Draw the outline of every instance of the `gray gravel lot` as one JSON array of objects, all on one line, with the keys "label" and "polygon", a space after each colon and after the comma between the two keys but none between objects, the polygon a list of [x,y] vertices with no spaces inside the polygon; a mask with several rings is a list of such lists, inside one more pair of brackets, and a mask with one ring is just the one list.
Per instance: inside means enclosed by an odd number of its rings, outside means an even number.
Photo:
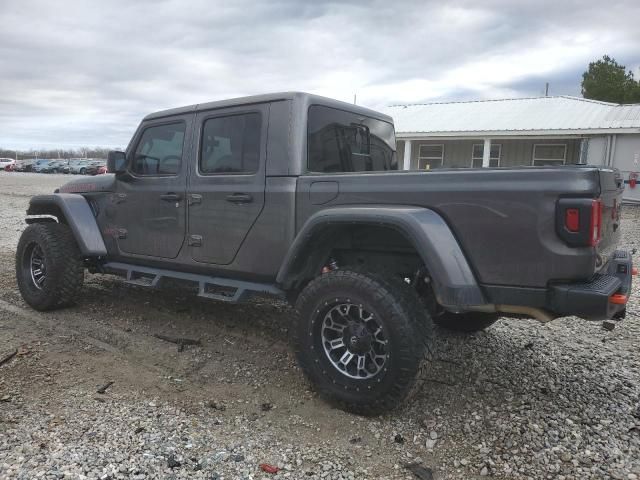
[{"label": "gray gravel lot", "polygon": [[24,217],[30,197],[37,194],[50,194],[57,188],[76,176],[56,174],[47,175],[28,172],[5,172],[0,170],[0,251],[14,251],[21,233],[25,226]]},{"label": "gray gravel lot", "polygon": [[[26,308],[17,291],[13,274],[13,254],[30,194],[51,192],[69,176],[0,172],[0,358],[17,348],[19,353],[0,368],[0,478],[52,478],[355,479],[417,479],[404,466],[412,462],[432,469],[435,479],[572,479],[640,479],[640,325],[637,281],[627,318],[609,332],[599,323],[567,318],[544,325],[528,320],[504,319],[482,333],[468,336],[438,332],[438,352],[426,385],[413,404],[380,418],[360,418],[335,409],[318,399],[297,369],[286,339],[292,312],[286,305],[266,299],[236,306],[201,300],[185,290],[148,290],[126,285],[116,278],[88,274],[79,306],[45,314]],[[640,241],[640,207],[624,208],[624,248],[637,248]],[[201,339],[202,345],[179,349],[155,337],[155,333]],[[283,469],[276,475],[262,472],[258,466],[265,461]],[[112,380],[104,395],[95,391]]]}]

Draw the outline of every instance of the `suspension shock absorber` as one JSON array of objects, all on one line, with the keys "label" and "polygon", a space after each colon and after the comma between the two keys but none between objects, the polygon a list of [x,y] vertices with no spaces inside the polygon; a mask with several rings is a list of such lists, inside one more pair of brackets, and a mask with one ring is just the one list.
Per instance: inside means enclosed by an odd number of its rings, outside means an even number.
[{"label": "suspension shock absorber", "polygon": [[330,271],[337,270],[339,267],[336,260],[334,258],[330,257],[328,263],[322,268],[321,273],[326,274],[324,273],[329,273]]}]

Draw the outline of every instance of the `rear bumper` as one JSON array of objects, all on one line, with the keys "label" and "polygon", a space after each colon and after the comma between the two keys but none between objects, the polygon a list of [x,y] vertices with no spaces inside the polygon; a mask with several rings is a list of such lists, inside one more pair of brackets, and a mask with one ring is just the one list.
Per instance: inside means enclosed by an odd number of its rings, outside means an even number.
[{"label": "rear bumper", "polygon": [[627,301],[631,292],[632,276],[633,268],[631,255],[627,251],[619,250],[613,254],[604,271],[595,275],[588,283],[575,283],[555,284],[549,287],[547,298],[547,309],[555,314],[562,316],[574,315],[589,320],[601,320],[624,316]]}]

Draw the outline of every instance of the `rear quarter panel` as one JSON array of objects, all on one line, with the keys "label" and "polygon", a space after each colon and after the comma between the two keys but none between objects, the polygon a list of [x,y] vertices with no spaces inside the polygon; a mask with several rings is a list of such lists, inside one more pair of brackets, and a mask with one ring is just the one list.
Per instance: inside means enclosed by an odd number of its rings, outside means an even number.
[{"label": "rear quarter panel", "polygon": [[[532,287],[545,287],[550,280],[571,280],[588,278],[594,273],[595,257],[592,248],[570,248],[559,239],[555,231],[556,201],[563,196],[598,197],[600,190],[598,169],[591,167],[534,168],[500,169],[438,170],[427,172],[404,172],[341,174],[314,174],[298,177],[296,226],[298,230],[312,214],[322,209],[340,205],[394,204],[430,208],[442,216],[453,232],[481,284]],[[333,195],[326,195],[327,183],[318,186],[317,182],[329,182],[335,186]]]}]

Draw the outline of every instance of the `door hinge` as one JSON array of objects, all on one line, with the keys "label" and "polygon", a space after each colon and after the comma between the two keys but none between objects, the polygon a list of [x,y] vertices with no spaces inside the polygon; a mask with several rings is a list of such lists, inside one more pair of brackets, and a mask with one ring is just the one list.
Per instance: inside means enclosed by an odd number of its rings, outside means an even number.
[{"label": "door hinge", "polygon": [[188,239],[188,245],[198,247],[202,245],[202,236],[200,235],[190,235]]},{"label": "door hinge", "polygon": [[190,194],[188,200],[188,205],[201,204],[202,200],[202,195],[198,194]]}]

